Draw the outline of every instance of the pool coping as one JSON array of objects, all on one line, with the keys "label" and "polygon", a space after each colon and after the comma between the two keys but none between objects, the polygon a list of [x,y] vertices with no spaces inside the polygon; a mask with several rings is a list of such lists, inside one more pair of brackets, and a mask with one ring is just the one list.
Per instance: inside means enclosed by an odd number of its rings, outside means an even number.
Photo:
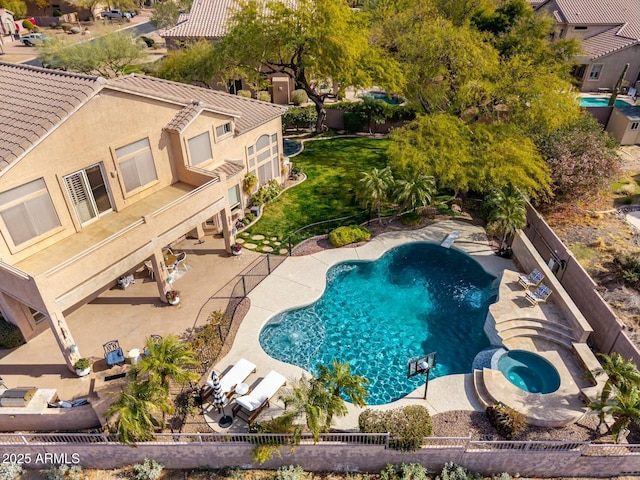
[{"label": "pool coping", "polygon": [[[497,256],[489,244],[485,230],[481,227],[462,220],[445,220],[420,229],[383,233],[361,246],[325,250],[314,254],[297,257],[289,257],[248,295],[252,305],[238,330],[235,341],[229,352],[215,367],[216,372],[222,373],[242,357],[258,365],[257,372],[246,381],[250,384],[254,384],[271,370],[281,373],[291,381],[309,374],[301,368],[272,358],[260,346],[258,337],[261,330],[268,320],[278,313],[313,303],[324,293],[327,269],[341,262],[356,260],[376,260],[389,250],[402,244],[419,241],[426,241],[440,244],[452,231],[459,231],[460,235],[451,248],[459,250],[471,256],[489,273],[499,278],[504,269],[516,271],[512,261]],[[416,403],[426,406],[432,415],[451,410],[484,411],[474,392],[472,373],[440,377],[429,381],[428,399],[423,401],[424,385],[418,388],[403,398],[388,404],[364,407],[383,410]],[[357,430],[357,418],[362,409],[349,404],[347,416],[334,419],[335,427],[346,430]],[[212,428],[217,429],[215,412],[210,411],[205,417]]]}]

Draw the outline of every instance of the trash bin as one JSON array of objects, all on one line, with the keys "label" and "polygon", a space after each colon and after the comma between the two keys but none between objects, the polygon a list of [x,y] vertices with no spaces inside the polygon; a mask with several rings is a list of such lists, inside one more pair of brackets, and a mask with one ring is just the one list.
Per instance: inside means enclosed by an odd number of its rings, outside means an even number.
[{"label": "trash bin", "polygon": [[129,355],[131,365],[135,365],[139,362],[140,356],[140,350],[136,348],[137,349],[131,349],[128,353],[128,357]]}]

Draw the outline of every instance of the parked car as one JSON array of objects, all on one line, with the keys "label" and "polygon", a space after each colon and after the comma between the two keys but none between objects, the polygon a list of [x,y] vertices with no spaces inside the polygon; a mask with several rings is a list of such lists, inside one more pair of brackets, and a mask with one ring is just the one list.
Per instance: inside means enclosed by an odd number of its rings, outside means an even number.
[{"label": "parked car", "polygon": [[129,20],[132,16],[129,12],[125,12],[119,9],[113,9],[111,10],[101,12],[101,17],[105,19],[107,18],[111,20],[114,19],[128,18]]},{"label": "parked car", "polygon": [[41,33],[33,33],[28,35],[20,37],[20,39],[25,46],[30,46],[30,47],[41,44],[50,38]]}]

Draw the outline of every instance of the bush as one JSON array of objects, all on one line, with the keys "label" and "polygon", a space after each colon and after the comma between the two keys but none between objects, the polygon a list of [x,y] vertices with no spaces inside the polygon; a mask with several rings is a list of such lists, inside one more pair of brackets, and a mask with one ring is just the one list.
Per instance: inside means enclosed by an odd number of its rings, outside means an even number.
[{"label": "bush", "polygon": [[282,191],[282,187],[278,181],[274,179],[270,181],[267,185],[263,185],[251,198],[252,205],[256,206],[260,206],[267,203],[272,200],[276,198],[280,193]]},{"label": "bush", "polygon": [[153,39],[146,36],[140,36],[139,38],[145,43],[148,48],[152,48],[155,44],[155,42]]},{"label": "bush", "polygon": [[161,464],[151,459],[146,458],[142,464],[137,464],[133,465],[134,473],[136,480],[157,480],[161,476],[164,466]]},{"label": "bush", "polygon": [[295,166],[291,168],[290,178],[296,180],[300,178],[303,174],[304,173],[302,167]]},{"label": "bush", "polygon": [[47,470],[46,475],[47,480],[81,480],[82,476],[82,468],[77,465],[69,465],[64,464],[60,465],[53,465]]},{"label": "bush", "polygon": [[243,227],[248,225],[255,219],[255,215],[251,213],[247,213],[242,220]]},{"label": "bush", "polygon": [[354,132],[363,131],[365,127],[367,119],[365,112],[354,112],[344,111],[344,121],[345,129],[349,132]]},{"label": "bush", "polygon": [[308,478],[308,474],[299,466],[293,466],[292,465],[285,467],[280,467],[276,472],[275,476],[275,480],[305,480]]},{"label": "bush", "polygon": [[500,403],[496,404],[497,405],[490,406],[486,409],[486,413],[491,423],[496,429],[500,435],[509,440],[523,431],[527,425],[524,415]]},{"label": "bush", "polygon": [[0,480],[13,480],[21,475],[23,471],[22,465],[18,463],[0,463]]},{"label": "bush", "polygon": [[69,33],[73,25],[68,23],[62,23],[60,26],[60,27],[65,33]]},{"label": "bush", "polygon": [[349,244],[367,240],[371,237],[371,233],[367,228],[357,225],[353,225],[351,226],[345,226],[339,227],[330,232],[329,236],[329,240],[332,245],[336,247],[341,247]]},{"label": "bush", "polygon": [[315,123],[317,119],[317,113],[313,105],[309,105],[305,107],[289,107],[282,116],[283,128],[294,128],[298,129],[303,128],[307,128]]},{"label": "bush", "polygon": [[640,256],[626,255],[616,255],[614,258],[614,264],[618,266],[621,275],[625,282],[631,286],[636,287],[640,285]]},{"label": "bush", "polygon": [[24,28],[31,31],[35,28],[34,24],[30,21],[26,19],[22,22],[23,29]]},{"label": "bush", "polygon": [[54,17],[61,17],[63,15],[61,11],[58,9],[54,9],[52,15]]},{"label": "bush", "polygon": [[292,103],[296,106],[299,106],[304,103],[307,103],[309,100],[308,96],[305,90],[299,89],[298,90],[294,90],[291,94],[291,99]]},{"label": "bush", "polygon": [[410,212],[403,214],[400,218],[402,224],[405,225],[412,226],[419,225],[421,221],[422,217],[420,213],[413,211],[415,212]]},{"label": "bush", "polygon": [[257,99],[264,102],[271,102],[271,96],[269,92],[267,91],[258,91],[257,94]]},{"label": "bush", "polygon": [[243,185],[243,191],[248,194],[250,195],[258,181],[258,178],[254,175],[247,173],[244,178]]},{"label": "bush", "polygon": [[416,463],[410,464],[406,464],[402,463],[398,469],[389,463],[380,473],[381,480],[428,480],[430,479],[428,470],[420,464]]},{"label": "bush", "polygon": [[473,472],[462,466],[457,465],[452,462],[448,462],[450,463],[446,463],[442,470],[441,474],[436,477],[436,480],[482,480],[483,477],[479,474],[475,472]]},{"label": "bush", "polygon": [[405,407],[383,411],[375,411],[368,408],[359,415],[359,430],[363,433],[389,433],[391,437],[389,446],[394,449],[404,451],[417,451],[421,446],[423,438],[432,435],[432,421],[427,409],[420,405],[411,405]]},{"label": "bush", "polygon": [[84,370],[90,367],[90,363],[88,359],[84,358],[81,358],[75,362],[74,367],[75,368],[79,370]]},{"label": "bush", "polygon": [[69,29],[69,33],[74,34],[78,34],[82,31],[80,27],[76,26],[72,26],[70,30]]},{"label": "bush", "polygon": [[0,316],[0,349],[8,349],[17,347],[26,343],[24,338],[19,328],[15,325],[9,323]]},{"label": "bush", "polygon": [[250,90],[239,90],[237,93],[238,96],[245,98],[252,98],[252,95]]}]

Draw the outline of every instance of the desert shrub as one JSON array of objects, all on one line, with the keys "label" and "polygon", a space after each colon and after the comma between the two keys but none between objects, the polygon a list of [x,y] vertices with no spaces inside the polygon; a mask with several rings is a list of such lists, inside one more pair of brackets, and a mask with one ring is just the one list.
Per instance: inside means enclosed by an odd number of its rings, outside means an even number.
[{"label": "desert shrub", "polygon": [[364,130],[367,120],[367,115],[363,112],[353,112],[346,111],[344,114],[344,123],[345,129],[349,132],[356,132]]},{"label": "desert shrub", "polygon": [[139,38],[145,43],[148,48],[152,48],[155,44],[155,42],[153,39],[146,36],[140,36]]},{"label": "desert shrub", "polygon": [[628,255],[615,255],[614,262],[618,267],[621,275],[625,282],[634,287],[640,286],[640,256]]},{"label": "desert shrub", "polygon": [[246,98],[251,98],[252,96],[252,95],[251,91],[247,90],[239,90],[237,93],[238,96]]},{"label": "desert shrub", "polygon": [[259,206],[267,203],[275,198],[279,195],[282,190],[282,187],[278,181],[274,179],[267,184],[262,186],[251,198],[252,205]]},{"label": "desert shrub", "polygon": [[52,15],[54,17],[61,17],[63,15],[61,11],[58,9],[54,9]]},{"label": "desert shrub", "polygon": [[74,34],[78,34],[82,31],[80,27],[76,26],[72,26],[69,31],[68,33]]},{"label": "desert shrub", "polygon": [[53,22],[49,24],[49,27],[52,29],[56,29],[60,28],[59,24],[55,22]]},{"label": "desert shrub", "polygon": [[404,225],[416,225],[420,224],[422,217],[418,212],[407,212],[400,217],[401,223]]},{"label": "desert shrub", "polygon": [[367,240],[371,237],[371,233],[367,228],[357,225],[352,225],[350,226],[342,226],[337,228],[330,232],[329,236],[329,240],[332,245],[336,247],[341,247],[349,244]]},{"label": "desert shrub", "polygon": [[23,29],[24,28],[31,31],[34,30],[34,24],[30,21],[26,19],[22,22]]},{"label": "desert shrub", "polygon": [[500,435],[507,439],[511,439],[523,431],[527,425],[524,415],[500,403],[486,408],[486,413],[491,423],[496,429]]},{"label": "desert shrub", "polygon": [[291,107],[286,110],[282,116],[283,128],[296,128],[294,129],[306,128],[315,123],[317,119],[317,113],[313,105],[309,105],[305,107]]},{"label": "desert shrub", "polygon": [[247,173],[244,178],[243,183],[243,189],[245,193],[250,194],[253,190],[258,181],[258,178],[254,175]]},{"label": "desert shrub", "polygon": [[622,204],[625,205],[631,205],[634,201],[634,197],[632,196],[627,196],[622,199]]},{"label": "desert shrub", "polygon": [[245,216],[242,220],[242,224],[245,226],[249,225],[255,218],[255,215],[251,213],[249,213],[245,215]]},{"label": "desert shrub", "polygon": [[407,464],[402,463],[399,467],[389,464],[386,465],[385,469],[380,472],[380,476],[381,480],[429,480],[429,473],[427,469],[420,464],[417,463]]},{"label": "desert shrub", "polygon": [[136,480],[157,480],[161,476],[164,466],[164,465],[157,462],[151,459],[146,458],[142,463],[133,465],[134,475]]},{"label": "desert shrub", "polygon": [[258,91],[257,94],[257,99],[264,102],[271,102],[271,96],[269,92],[267,91]]},{"label": "desert shrub", "polygon": [[305,480],[308,478],[308,474],[304,471],[302,467],[298,466],[291,466],[281,467],[276,471],[275,480]]},{"label": "desert shrub", "polygon": [[367,409],[359,415],[359,430],[363,433],[389,433],[391,437],[389,446],[394,449],[404,451],[416,451],[421,447],[423,437],[432,435],[432,421],[427,409],[420,405],[412,405],[404,407],[383,411]]},{"label": "desert shrub", "polygon": [[492,480],[512,480],[513,477],[508,473],[504,472],[492,476]]},{"label": "desert shrub", "polygon": [[298,90],[294,90],[291,94],[291,99],[292,103],[296,106],[300,106],[300,105],[309,101],[308,94],[304,91],[306,90],[299,89]]},{"label": "desert shrub", "polygon": [[436,477],[436,480],[482,480],[483,477],[479,474],[471,471],[464,467],[451,462],[445,464],[442,470],[441,474]]},{"label": "desert shrub", "polygon": [[0,317],[0,349],[8,349],[17,347],[24,344],[25,340],[19,328]]},{"label": "desert shrub", "polygon": [[62,23],[60,26],[60,27],[65,33],[69,33],[73,25],[68,23]]},{"label": "desert shrub", "polygon": [[296,180],[300,178],[303,174],[304,173],[302,168],[303,167],[295,166],[291,168],[290,178]]},{"label": "desert shrub", "polygon": [[22,465],[18,463],[9,462],[11,463],[0,463],[0,480],[13,480],[21,475],[23,471]]},{"label": "desert shrub", "polygon": [[61,465],[52,465],[46,472],[46,476],[47,480],[82,480],[82,468],[78,465],[69,465],[63,464]]}]

